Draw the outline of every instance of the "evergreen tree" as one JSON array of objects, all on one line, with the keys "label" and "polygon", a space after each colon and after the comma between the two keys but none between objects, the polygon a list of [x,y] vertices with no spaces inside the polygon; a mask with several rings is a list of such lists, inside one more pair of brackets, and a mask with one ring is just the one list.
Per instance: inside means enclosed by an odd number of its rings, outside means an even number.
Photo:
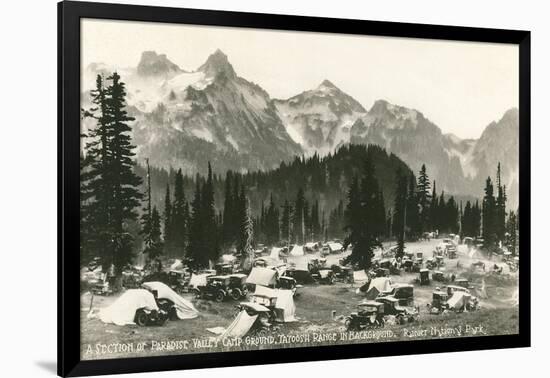
[{"label": "evergreen tree", "polygon": [[417,194],[419,209],[419,217],[420,225],[419,230],[420,234],[428,230],[430,223],[430,207],[432,195],[431,194],[431,184],[428,176],[426,170],[425,164],[423,164],[419,173],[417,185]]},{"label": "evergreen tree", "polygon": [[244,190],[242,190],[239,203],[243,207],[241,212],[242,216],[239,220],[239,230],[237,242],[237,252],[240,257],[241,255],[241,260],[244,260],[248,257],[252,256],[253,254],[254,232],[252,218],[251,218],[249,202],[245,195]]},{"label": "evergreen tree", "polygon": [[203,236],[204,240],[203,241],[204,250],[203,252],[208,260],[216,261],[219,255],[218,239],[217,234],[217,227],[214,195],[213,178],[211,165],[209,161],[208,166],[208,170],[207,179],[202,189],[201,199],[202,205],[201,215],[202,219]]},{"label": "evergreen tree", "polygon": [[510,210],[508,217],[506,227],[506,245],[509,250],[513,256],[516,256],[518,249],[519,241],[518,222],[516,213]]},{"label": "evergreen tree", "polygon": [[439,222],[438,215],[438,210],[439,200],[437,196],[436,187],[436,182],[434,179],[432,190],[431,200],[429,212],[430,216],[430,220],[429,222],[431,229],[431,231],[437,231],[438,229]]},{"label": "evergreen tree", "polygon": [[292,240],[292,232],[293,228],[292,221],[293,215],[292,217],[293,210],[288,200],[285,200],[284,204],[282,208],[282,213],[280,225],[281,235],[281,239],[286,241],[289,245]]},{"label": "evergreen tree", "polygon": [[406,216],[408,189],[407,177],[399,171],[397,173],[397,185],[395,194],[393,220],[392,224],[393,228],[393,233],[397,239],[397,246],[396,257],[401,258],[404,254],[406,233]]},{"label": "evergreen tree", "polygon": [[231,245],[234,241],[235,237],[233,233],[233,225],[235,221],[234,216],[234,197],[232,189],[232,178],[233,176],[231,170],[226,173],[224,196],[223,222],[222,229],[222,237],[223,245],[227,247]]},{"label": "evergreen tree", "polygon": [[209,266],[208,255],[204,252],[205,248],[204,243],[204,231],[202,217],[202,211],[203,209],[201,195],[201,183],[197,178],[195,191],[193,200],[191,204],[191,213],[189,229],[189,240],[187,246],[187,256],[189,259],[189,265],[194,269],[204,268]]},{"label": "evergreen tree", "polygon": [[293,241],[299,245],[303,245],[305,238],[305,223],[304,214],[306,203],[303,189],[299,188],[294,205],[294,209],[292,223],[294,228],[293,231],[294,240]]},{"label": "evergreen tree", "polygon": [[489,176],[486,181],[485,191],[485,195],[483,199],[482,216],[482,232],[484,243],[484,247],[491,255],[497,247],[497,239],[496,210],[496,201],[494,195],[494,186]]},{"label": "evergreen tree", "polygon": [[273,245],[277,243],[280,237],[279,220],[279,212],[272,195],[270,195],[270,201],[267,209],[265,226],[266,228],[266,240],[269,245]]},{"label": "evergreen tree", "polygon": [[83,223],[80,228],[86,230],[81,236],[81,246],[86,249],[85,255],[89,258],[99,256],[103,267],[106,272],[110,267],[113,260],[112,251],[113,245],[111,221],[112,185],[110,181],[109,167],[111,158],[109,140],[110,136],[106,95],[106,90],[102,76],[98,75],[96,81],[95,89],[91,91],[91,99],[93,107],[83,113],[84,117],[93,118],[96,122],[96,126],[90,130],[86,136],[87,141],[85,149],[87,155],[81,159],[81,219]]},{"label": "evergreen tree", "polygon": [[381,246],[379,238],[384,231],[380,224],[385,225],[385,210],[381,209],[380,200],[380,189],[371,160],[367,158],[365,162],[363,176],[360,185],[357,177],[354,178],[348,192],[348,204],[346,210],[346,224],[345,228],[348,234],[344,243],[345,247],[352,243],[352,252],[348,259],[351,263],[356,264],[362,269],[368,270],[371,266],[375,248]]},{"label": "evergreen tree", "polygon": [[495,231],[497,235],[498,240],[504,240],[506,229],[506,186],[502,185],[501,178],[501,166],[499,161],[497,168],[497,195],[496,199],[495,222]]},{"label": "evergreen tree", "polygon": [[121,277],[123,267],[133,259],[132,248],[133,237],[128,233],[128,222],[136,220],[138,215],[136,210],[140,203],[141,195],[138,188],[142,181],[134,172],[134,147],[131,143],[131,127],[127,124],[135,119],[129,116],[126,110],[126,95],[125,84],[120,81],[120,77],[115,71],[108,79],[112,83],[107,89],[106,99],[107,104],[110,160],[108,170],[111,183],[112,197],[111,210],[112,238],[115,242],[112,261],[117,277]]},{"label": "evergreen tree", "polygon": [[182,172],[180,168],[175,175],[174,192],[174,201],[172,207],[171,221],[172,221],[170,230],[171,236],[170,244],[173,249],[175,256],[183,257],[186,249],[188,228],[188,216],[187,212],[188,206],[185,195],[184,188],[184,180]]},{"label": "evergreen tree", "polygon": [[169,256],[173,256],[172,233],[173,222],[172,219],[172,205],[171,201],[170,188],[169,184],[166,185],[166,190],[164,204],[164,215],[163,219],[164,237],[164,245],[165,255]]},{"label": "evergreen tree", "polygon": [[416,188],[416,181],[414,175],[410,175],[409,179],[407,199],[406,220],[406,228],[407,236],[409,240],[417,240],[420,235],[422,228],[419,209],[418,198]]}]

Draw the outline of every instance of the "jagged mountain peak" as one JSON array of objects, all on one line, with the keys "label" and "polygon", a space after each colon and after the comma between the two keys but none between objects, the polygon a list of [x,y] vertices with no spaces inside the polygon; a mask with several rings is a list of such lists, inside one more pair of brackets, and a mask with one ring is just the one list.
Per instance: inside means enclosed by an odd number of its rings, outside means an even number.
[{"label": "jagged mountain peak", "polygon": [[228,59],[227,55],[219,49],[218,49],[208,57],[204,64],[199,67],[198,70],[206,74],[207,76],[214,77],[221,73],[225,73],[228,77],[232,77],[237,76],[233,68]]},{"label": "jagged mountain peak", "polygon": [[331,90],[339,90],[339,88],[335,86],[332,82],[325,78],[317,88],[318,90],[322,90],[326,89]]},{"label": "jagged mountain peak", "polygon": [[166,54],[158,54],[154,51],[143,51],[140,60],[137,67],[137,71],[138,75],[147,77],[148,76],[166,76],[183,72],[179,66],[172,62],[167,58]]}]

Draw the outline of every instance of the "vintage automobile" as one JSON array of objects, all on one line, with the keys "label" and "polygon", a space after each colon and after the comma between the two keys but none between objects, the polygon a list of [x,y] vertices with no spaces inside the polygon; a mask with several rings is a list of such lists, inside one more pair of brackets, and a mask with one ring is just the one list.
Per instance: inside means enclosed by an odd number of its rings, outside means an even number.
[{"label": "vintage automobile", "polygon": [[217,275],[229,275],[233,273],[233,265],[231,264],[225,263],[215,264],[215,270]]},{"label": "vintage automobile", "polygon": [[470,285],[468,279],[464,278],[457,278],[454,280],[454,284],[457,286],[464,287],[462,288],[469,289],[470,287]]},{"label": "vintage automobile", "polygon": [[405,257],[402,261],[401,265],[403,269],[407,272],[412,272],[414,263],[413,260],[406,258]]},{"label": "vintage automobile", "polygon": [[449,298],[449,296],[447,292],[437,289],[433,291],[432,296],[432,303],[427,305],[430,307],[430,313],[434,314],[438,314],[444,311],[444,310],[448,309],[448,306],[447,302]]},{"label": "vintage automobile", "polygon": [[332,285],[335,281],[335,275],[332,269],[326,267],[318,270],[317,274],[312,275],[319,283]]},{"label": "vintage automobile", "polygon": [[282,289],[288,290],[292,290],[296,289],[297,285],[297,280],[289,275],[283,275],[278,278],[277,283],[277,288]]},{"label": "vintage automobile", "polygon": [[412,306],[414,303],[414,286],[410,284],[395,284],[390,291],[383,292],[379,294],[377,300],[380,298],[392,297],[398,300],[399,305],[404,306]]},{"label": "vintage automobile", "polygon": [[441,271],[434,271],[432,274],[432,279],[433,281],[446,283],[449,282],[449,278]]},{"label": "vintage automobile", "polygon": [[421,269],[419,273],[419,279],[420,285],[428,285],[430,284],[430,280],[429,271],[428,269]]},{"label": "vintage automobile", "polygon": [[173,302],[171,300],[164,298],[158,299],[156,295],[154,294],[159,310],[150,310],[145,308],[141,308],[137,310],[135,315],[134,322],[139,326],[161,326],[165,324],[168,319],[173,320],[177,319],[177,312]]},{"label": "vintage automobile", "polygon": [[341,282],[348,283],[354,283],[354,278],[353,269],[354,268],[340,265],[333,265],[332,264],[331,269],[334,273],[335,277],[335,279]]},{"label": "vintage automobile", "polygon": [[416,320],[417,312],[406,307],[402,307],[399,303],[398,299],[391,296],[384,297],[377,297],[376,301],[384,304],[384,315],[394,315],[398,324],[403,324],[412,322]]},{"label": "vintage automobile", "polygon": [[242,274],[232,274],[234,275],[216,276],[211,276],[206,278],[207,281],[205,286],[200,286],[195,289],[195,296],[202,299],[204,298],[213,299],[218,302],[224,301],[227,297],[231,297],[232,299],[237,300],[244,298],[248,292],[246,285],[246,275]]},{"label": "vintage automobile", "polygon": [[178,293],[181,293],[187,291],[190,279],[190,275],[186,271],[173,269],[168,272],[168,283],[167,283],[170,288]]},{"label": "vintage automobile", "polygon": [[454,247],[454,243],[453,245],[447,246],[446,254],[449,259],[453,259],[457,258],[457,250],[455,246]]},{"label": "vintage automobile", "polygon": [[471,264],[471,268],[474,269],[483,269],[481,270],[485,271],[486,267],[484,262],[479,260],[477,261],[476,261]]},{"label": "vintage automobile", "polygon": [[353,312],[345,318],[344,323],[347,331],[358,331],[362,329],[384,327],[384,304],[377,301],[370,300],[358,304],[356,312]]},{"label": "vintage automobile", "polygon": [[374,270],[374,276],[377,277],[386,277],[390,276],[390,270],[385,268],[378,268]]},{"label": "vintage automobile", "polygon": [[463,292],[467,294],[470,294],[470,290],[461,286],[453,285],[447,285],[447,286],[443,288],[445,289],[449,297],[453,295],[454,293],[458,291]]},{"label": "vintage automobile", "polygon": [[246,282],[247,276],[248,275],[240,273],[236,273],[229,276],[229,294],[233,300],[239,300],[244,298],[248,295],[248,290]]},{"label": "vintage automobile", "polygon": [[438,267],[437,264],[435,257],[433,258],[428,258],[426,261],[426,268],[429,269],[434,269]]}]

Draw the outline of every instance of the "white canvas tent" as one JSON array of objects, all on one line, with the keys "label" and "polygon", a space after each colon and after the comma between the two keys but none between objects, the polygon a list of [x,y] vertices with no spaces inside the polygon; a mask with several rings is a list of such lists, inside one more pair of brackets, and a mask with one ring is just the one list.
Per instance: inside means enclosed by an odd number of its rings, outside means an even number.
[{"label": "white canvas tent", "polygon": [[281,248],[275,247],[274,246],[271,250],[270,254],[270,258],[277,260],[279,260],[280,256],[280,254]]},{"label": "white canvas tent", "polygon": [[376,288],[379,292],[383,292],[391,290],[391,279],[387,277],[379,277],[372,279],[371,284],[370,282],[369,290],[372,288]]},{"label": "white canvas tent", "polygon": [[134,322],[135,314],[138,309],[143,308],[150,310],[158,310],[158,306],[152,293],[144,289],[129,289],[124,293],[113,303],[109,306],[100,310],[99,317],[104,323],[110,323],[121,326],[135,324]]},{"label": "white canvas tent", "polygon": [[329,247],[331,253],[338,253],[342,251],[343,247],[344,246],[340,243],[334,242],[330,243],[328,243],[328,247]]},{"label": "white canvas tent", "polygon": [[447,302],[448,305],[450,309],[458,310],[462,308],[469,303],[471,296],[470,294],[460,291],[456,291],[452,296]]},{"label": "white canvas tent", "polygon": [[150,290],[155,290],[158,294],[158,298],[164,298],[174,302],[177,311],[177,315],[179,319],[190,319],[198,317],[198,312],[192,303],[179,295],[169,287],[165,284],[161,282],[145,282],[142,286]]},{"label": "white canvas tent", "polygon": [[358,271],[354,271],[353,273],[354,281],[357,282],[367,281],[368,279],[368,277],[365,271],[364,270],[360,270]]},{"label": "white canvas tent", "polygon": [[291,322],[296,321],[295,314],[296,309],[295,304],[293,298],[293,294],[291,290],[273,289],[263,286],[257,285],[255,291],[255,295],[259,295],[277,298],[275,308],[281,310],[279,316],[281,317],[276,320],[283,322]]},{"label": "white canvas tent", "polygon": [[204,273],[202,274],[192,274],[191,279],[190,277],[189,287],[192,288],[196,288],[199,286],[205,286],[207,282],[207,277],[212,275],[208,273]]},{"label": "white canvas tent", "polygon": [[291,256],[303,256],[304,254],[303,246],[295,245],[294,246],[290,253]]},{"label": "white canvas tent", "polygon": [[277,273],[275,270],[266,268],[258,267],[254,267],[250,273],[246,281],[247,283],[252,284],[264,286],[274,286],[276,283],[276,278]]}]

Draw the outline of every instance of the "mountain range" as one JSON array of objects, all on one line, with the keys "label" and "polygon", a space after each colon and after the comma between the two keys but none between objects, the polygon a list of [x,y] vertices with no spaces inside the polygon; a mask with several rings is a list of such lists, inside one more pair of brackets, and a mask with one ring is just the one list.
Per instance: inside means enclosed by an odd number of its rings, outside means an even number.
[{"label": "mountain range", "polygon": [[[425,162],[430,177],[436,180],[438,189],[451,193],[480,197],[486,176],[494,177],[498,161],[502,166],[502,181],[507,185],[510,203],[517,204],[519,153],[519,114],[516,108],[510,109],[485,128],[479,139],[461,139],[451,134],[446,134],[420,111],[378,100],[368,109],[327,79],[318,86],[287,99],[274,99],[258,85],[238,75],[223,52],[217,49],[201,66],[194,70],[182,69],[165,55],[150,51],[144,51],[136,68],[111,67],[102,63],[94,63],[87,66],[82,74],[82,107],[89,105],[89,92],[97,74],[105,74],[117,70],[127,85],[129,113],[137,119],[133,128],[133,139],[137,147],[138,160],[149,158],[152,165],[162,168],[181,168],[189,175],[203,170],[207,160],[211,161],[215,171],[222,173],[229,169],[240,171],[275,169],[282,161],[289,161],[298,155],[311,156],[315,154],[322,156],[333,153],[344,144],[376,144],[395,154],[417,172]],[[91,121],[84,120],[83,127],[89,127]]]}]

